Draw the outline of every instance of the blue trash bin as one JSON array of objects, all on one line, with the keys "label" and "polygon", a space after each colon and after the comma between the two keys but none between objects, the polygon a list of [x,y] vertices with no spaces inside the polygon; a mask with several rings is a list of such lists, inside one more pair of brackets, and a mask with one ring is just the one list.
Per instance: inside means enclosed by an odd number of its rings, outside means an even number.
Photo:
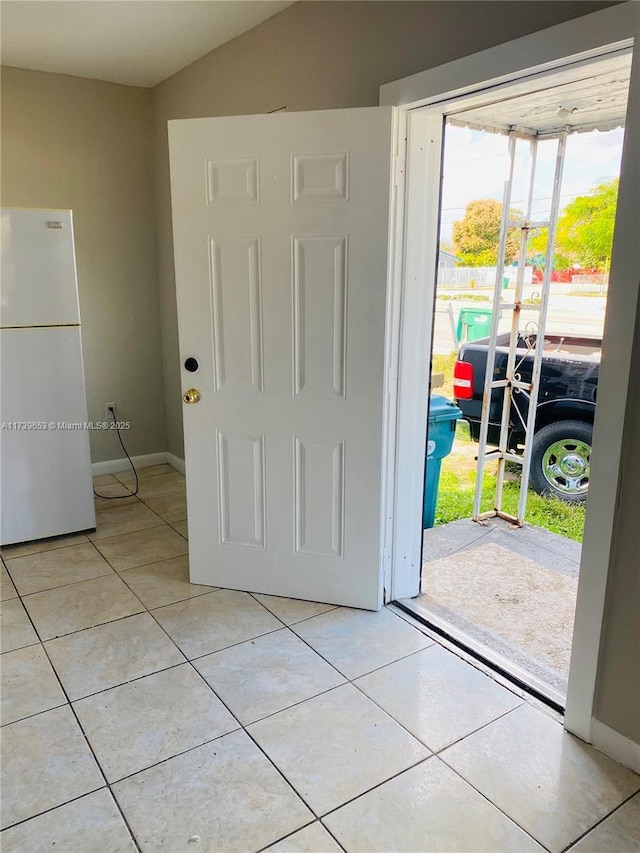
[{"label": "blue trash bin", "polygon": [[423,529],[432,528],[434,524],[441,465],[441,460],[450,454],[455,436],[456,422],[462,415],[462,411],[453,403],[442,395],[432,394],[430,398],[426,453],[426,464],[424,488],[423,523]]}]

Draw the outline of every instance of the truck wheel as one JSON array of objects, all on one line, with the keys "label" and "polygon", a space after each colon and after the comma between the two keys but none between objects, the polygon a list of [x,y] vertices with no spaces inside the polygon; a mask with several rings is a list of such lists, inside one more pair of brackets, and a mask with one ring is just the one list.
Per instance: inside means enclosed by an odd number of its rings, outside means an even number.
[{"label": "truck wheel", "polygon": [[566,502],[577,503],[586,501],[590,474],[590,457],[592,442],[592,424],[577,420],[563,420],[545,426],[534,434],[529,485],[538,493],[544,495],[552,495]]}]

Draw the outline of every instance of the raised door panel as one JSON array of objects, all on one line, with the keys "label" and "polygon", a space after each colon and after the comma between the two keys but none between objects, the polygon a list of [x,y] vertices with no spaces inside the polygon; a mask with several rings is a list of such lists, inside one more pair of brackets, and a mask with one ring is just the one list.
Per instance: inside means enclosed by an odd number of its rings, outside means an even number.
[{"label": "raised door panel", "polygon": [[293,289],[292,300],[294,333],[293,338],[294,394],[306,393],[318,396],[345,396],[347,333],[347,276],[348,238],[344,236],[293,237]]},{"label": "raised door panel", "polygon": [[336,558],[342,558],[344,554],[344,500],[345,478],[345,442],[297,437],[294,440],[294,460],[295,482],[294,504],[295,522],[295,553]]},{"label": "raised door panel", "polygon": [[211,311],[215,389],[219,390],[227,385],[237,390],[251,390],[262,393],[263,387],[262,309],[260,238],[243,238],[228,240],[210,240]]},{"label": "raised door panel", "polygon": [[230,435],[217,432],[219,515],[219,536],[221,544],[265,548],[265,447],[264,436],[242,435]]}]

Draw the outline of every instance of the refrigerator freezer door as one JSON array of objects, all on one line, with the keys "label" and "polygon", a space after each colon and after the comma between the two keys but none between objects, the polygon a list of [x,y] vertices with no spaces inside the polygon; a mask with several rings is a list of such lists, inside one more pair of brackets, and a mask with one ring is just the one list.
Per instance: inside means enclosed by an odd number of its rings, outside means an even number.
[{"label": "refrigerator freezer door", "polygon": [[3,208],[1,214],[1,276],[0,327],[61,325],[80,323],[71,210],[40,210]]},{"label": "refrigerator freezer door", "polygon": [[[95,527],[95,518],[88,430],[85,428],[87,413],[83,374],[80,327],[0,330],[1,413],[0,460],[1,545],[9,544],[63,534]],[[63,424],[80,424],[80,428],[62,429]]]}]

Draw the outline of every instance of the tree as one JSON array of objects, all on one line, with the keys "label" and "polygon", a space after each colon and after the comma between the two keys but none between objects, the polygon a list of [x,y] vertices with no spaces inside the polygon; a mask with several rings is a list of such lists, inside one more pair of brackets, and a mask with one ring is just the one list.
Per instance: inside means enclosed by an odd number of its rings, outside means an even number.
[{"label": "tree", "polygon": [[[565,207],[559,216],[554,251],[554,267],[560,269],[569,267],[574,264],[584,268],[607,269],[611,256],[619,178],[598,185],[587,195],[577,197]],[[547,246],[547,229],[532,239],[529,243],[535,251],[544,254]]]},{"label": "tree", "polygon": [[[497,262],[497,258],[502,212],[502,203],[492,199],[481,199],[468,202],[463,219],[454,222],[452,234],[456,252],[463,266],[494,266]],[[507,238],[505,257],[505,263],[510,263],[519,252],[519,243],[515,233],[511,232]],[[512,210],[512,216],[520,216],[518,212]]]}]

